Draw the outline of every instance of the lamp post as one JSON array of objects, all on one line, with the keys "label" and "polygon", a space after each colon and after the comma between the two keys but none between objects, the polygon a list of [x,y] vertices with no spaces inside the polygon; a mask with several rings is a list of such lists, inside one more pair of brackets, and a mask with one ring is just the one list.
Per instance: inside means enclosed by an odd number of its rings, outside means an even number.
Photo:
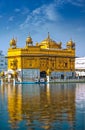
[{"label": "lamp post", "polygon": [[21,58],[21,79],[23,83],[23,55]]}]

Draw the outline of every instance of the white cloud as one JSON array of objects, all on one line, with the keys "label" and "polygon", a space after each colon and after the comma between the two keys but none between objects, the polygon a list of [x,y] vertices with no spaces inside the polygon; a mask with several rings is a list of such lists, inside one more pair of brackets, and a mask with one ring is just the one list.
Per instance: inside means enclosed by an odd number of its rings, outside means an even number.
[{"label": "white cloud", "polygon": [[8,20],[11,22],[14,20],[14,16],[11,16],[11,18],[10,16]]},{"label": "white cloud", "polygon": [[18,12],[22,11],[18,8],[17,8],[13,11]]},{"label": "white cloud", "polygon": [[54,1],[58,6],[63,4],[66,3],[66,0],[54,0]]},{"label": "white cloud", "polygon": [[9,26],[8,27],[7,25],[6,30],[9,30]]},{"label": "white cloud", "polygon": [[82,32],[85,31],[85,28],[82,26],[78,27],[77,30],[78,32]]},{"label": "white cloud", "polygon": [[59,14],[56,10],[56,5],[54,4],[49,4],[48,6],[46,5],[42,5],[41,7],[37,8],[30,13],[29,12],[29,16],[28,14],[24,22],[22,23],[21,23],[20,27],[21,29],[31,26],[29,25],[36,26],[41,26],[47,22],[49,23],[50,22],[55,22],[60,20],[61,18]]},{"label": "white cloud", "polygon": [[79,7],[85,6],[85,0],[54,0],[57,5],[59,6],[66,3],[69,3],[76,6],[81,6]]},{"label": "white cloud", "polygon": [[23,14],[24,15],[29,13],[29,9],[25,7],[22,9],[16,8],[15,7],[14,12]]},{"label": "white cloud", "polygon": [[24,7],[26,8],[24,8],[20,11],[23,11],[21,13],[24,15],[29,13],[30,12],[28,8]]},{"label": "white cloud", "polygon": [[44,5],[39,8],[35,9],[32,13],[33,15],[37,15],[38,16],[42,15],[42,17],[48,20],[54,21],[59,19],[57,18],[60,18],[59,14],[56,12],[56,5],[54,4],[50,4],[48,5]]},{"label": "white cloud", "polygon": [[0,19],[1,18],[4,16],[0,15]]},{"label": "white cloud", "polygon": [[60,16],[56,10],[56,6],[54,4],[50,4],[45,10],[45,13],[48,19],[54,21],[61,19],[60,18]]},{"label": "white cloud", "polygon": [[67,1],[76,6],[85,6],[85,0],[67,0]]}]

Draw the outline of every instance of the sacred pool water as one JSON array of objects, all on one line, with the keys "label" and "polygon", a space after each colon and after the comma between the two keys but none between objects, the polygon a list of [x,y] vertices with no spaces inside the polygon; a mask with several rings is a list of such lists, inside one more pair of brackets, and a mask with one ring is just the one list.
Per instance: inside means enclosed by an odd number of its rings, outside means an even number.
[{"label": "sacred pool water", "polygon": [[25,84],[21,85],[21,84],[14,86],[9,84],[3,85],[5,86],[0,86],[0,130],[85,130],[85,83],[71,83],[67,84]]}]

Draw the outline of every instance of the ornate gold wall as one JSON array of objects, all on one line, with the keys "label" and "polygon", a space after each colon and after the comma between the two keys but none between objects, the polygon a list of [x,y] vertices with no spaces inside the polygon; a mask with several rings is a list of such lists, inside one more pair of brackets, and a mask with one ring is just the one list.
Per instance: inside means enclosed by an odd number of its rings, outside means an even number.
[{"label": "ornate gold wall", "polygon": [[75,67],[75,44],[71,39],[70,41],[66,43],[66,48],[63,49],[62,47],[62,43],[60,42],[58,43],[54,41],[50,38],[49,34],[48,33],[48,37],[40,43],[36,43],[36,45],[33,45],[32,39],[29,35],[26,40],[26,44],[24,48],[18,48],[16,44],[16,40],[13,38],[10,42],[10,49],[9,47],[7,56],[8,60],[8,70],[13,69],[13,70],[20,69],[40,69],[40,71],[44,71],[48,73],[49,76],[49,73],[54,71],[59,72],[65,72],[74,71]]}]

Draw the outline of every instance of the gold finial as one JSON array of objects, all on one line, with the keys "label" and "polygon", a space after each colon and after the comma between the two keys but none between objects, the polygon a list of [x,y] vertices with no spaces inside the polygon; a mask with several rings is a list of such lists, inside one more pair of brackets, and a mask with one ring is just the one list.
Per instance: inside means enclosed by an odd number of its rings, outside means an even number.
[{"label": "gold finial", "polygon": [[50,35],[48,31],[48,39],[50,39]]},{"label": "gold finial", "polygon": [[71,43],[72,42],[72,38],[70,38]]},{"label": "gold finial", "polygon": [[17,44],[17,36],[15,40],[16,42]]},{"label": "gold finial", "polygon": [[28,33],[28,37],[31,37],[30,32]]}]

